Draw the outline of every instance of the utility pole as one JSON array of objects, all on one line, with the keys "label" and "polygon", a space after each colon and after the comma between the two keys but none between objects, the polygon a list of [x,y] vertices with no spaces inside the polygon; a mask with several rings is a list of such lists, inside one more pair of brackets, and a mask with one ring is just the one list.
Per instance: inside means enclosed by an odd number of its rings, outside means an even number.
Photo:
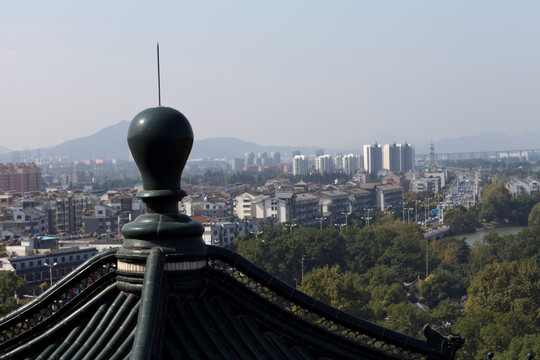
[{"label": "utility pole", "polygon": [[415,222],[419,221],[418,220],[418,213],[417,209],[418,211],[417,207],[418,199],[416,199],[415,202]]},{"label": "utility pole", "polygon": [[429,266],[428,259],[429,245],[429,241],[430,240],[426,239],[426,278],[428,277],[429,273]]}]

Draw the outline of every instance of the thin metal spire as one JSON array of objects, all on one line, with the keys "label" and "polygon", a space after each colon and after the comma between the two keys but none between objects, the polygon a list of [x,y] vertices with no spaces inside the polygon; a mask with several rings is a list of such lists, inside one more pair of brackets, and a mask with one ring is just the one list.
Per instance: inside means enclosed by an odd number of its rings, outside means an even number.
[{"label": "thin metal spire", "polygon": [[158,105],[161,106],[161,98],[160,79],[160,68],[159,49],[159,41],[157,44],[157,62],[158,80]]}]

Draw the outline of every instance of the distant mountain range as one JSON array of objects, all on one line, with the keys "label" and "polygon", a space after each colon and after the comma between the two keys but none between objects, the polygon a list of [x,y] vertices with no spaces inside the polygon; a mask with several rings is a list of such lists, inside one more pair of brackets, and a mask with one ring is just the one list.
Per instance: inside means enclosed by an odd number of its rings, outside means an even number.
[{"label": "distant mountain range", "polygon": [[[39,152],[42,157],[57,156],[62,156],[77,160],[98,158],[103,159],[129,159],[129,152],[126,138],[130,122],[125,120],[108,127],[92,135],[71,140],[50,148],[24,151],[36,159]],[[486,132],[476,136],[467,136],[455,138],[446,138],[434,143],[436,153],[448,153],[505,150],[540,149],[540,134],[530,132],[520,135],[511,136],[492,132]],[[234,138],[223,138],[196,139],[189,159],[220,158],[242,158],[247,151],[252,153],[278,151],[285,157],[290,156],[294,150],[298,150],[303,154],[313,154],[321,147],[313,146],[298,147],[290,146],[264,146]],[[430,143],[425,144],[414,144],[417,154],[429,154]],[[13,155],[10,150],[0,147],[3,162],[10,162]],[[350,152],[360,153],[361,149],[325,149],[325,153]],[[21,154],[18,159],[23,160]]]}]

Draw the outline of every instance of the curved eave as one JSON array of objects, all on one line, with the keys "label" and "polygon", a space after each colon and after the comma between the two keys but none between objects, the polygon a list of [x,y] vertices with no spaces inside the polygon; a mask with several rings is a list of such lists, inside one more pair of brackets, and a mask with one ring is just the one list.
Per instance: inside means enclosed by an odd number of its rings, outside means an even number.
[{"label": "curved eave", "polygon": [[0,320],[0,359],[43,358],[90,359],[133,359],[201,358],[314,359],[453,359],[453,354],[444,344],[444,338],[436,334],[435,341],[424,341],[398,333],[343,312],[308,296],[273,277],[237,254],[225,249],[208,246],[206,264],[199,270],[180,270],[166,266],[171,263],[181,265],[193,260],[181,254],[168,254],[158,247],[152,249],[146,259],[142,292],[121,291],[116,249],[105,252],[89,260],[35,300]]},{"label": "curved eave", "polygon": [[[350,349],[349,355],[358,358],[370,358],[374,353],[378,359],[388,358],[415,359],[423,358],[432,359],[450,359],[454,356],[444,349],[432,346],[427,342],[389,329],[375,324],[334,308],[303,293],[267,273],[241,256],[224,248],[209,246],[208,251],[211,260],[208,266],[221,273],[226,273],[229,278],[235,278],[252,297],[254,292],[262,296],[254,297],[258,301],[268,301],[280,309],[282,313],[278,318],[285,319],[296,326],[303,321],[310,330],[304,329],[304,333],[326,334],[330,340],[334,335],[340,347]],[[229,293],[239,297],[240,291],[230,291]],[[270,306],[266,305],[265,310],[269,310]],[[265,305],[257,304],[258,308]]]}]

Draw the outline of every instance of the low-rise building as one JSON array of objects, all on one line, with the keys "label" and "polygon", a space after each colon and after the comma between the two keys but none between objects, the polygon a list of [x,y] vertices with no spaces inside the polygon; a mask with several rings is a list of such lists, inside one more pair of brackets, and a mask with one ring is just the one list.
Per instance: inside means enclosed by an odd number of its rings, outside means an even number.
[{"label": "low-rise building", "polygon": [[513,179],[507,182],[505,185],[511,195],[515,197],[521,194],[531,195],[532,192],[539,191],[540,187],[540,183],[536,180],[529,177],[525,179]]},{"label": "low-rise building", "polygon": [[49,233],[46,213],[33,208],[11,207],[13,208],[6,208],[3,214],[5,219],[2,222],[2,226],[4,230],[8,230],[21,235],[31,236],[44,235]]},{"label": "low-rise building", "polygon": [[377,208],[382,210],[395,209],[401,209],[403,206],[402,202],[403,196],[403,190],[401,186],[395,185],[377,185],[376,190]]},{"label": "low-rise building", "polygon": [[50,252],[26,256],[8,257],[0,258],[0,271],[13,271],[26,280],[28,294],[37,295],[41,293],[40,283],[46,282],[48,286],[55,283],[82,263],[98,253],[97,249],[93,248],[86,248],[82,249],[76,248],[70,248],[66,249],[52,250]]},{"label": "low-rise building", "polygon": [[196,196],[188,196],[181,201],[179,205],[179,210],[187,216],[206,216],[218,218],[223,218],[231,215],[228,202],[225,199],[217,197],[210,197],[203,195],[198,195]]},{"label": "low-rise building", "polygon": [[292,221],[300,225],[312,225],[316,224],[316,217],[320,215],[319,201],[318,197],[312,194],[308,193],[297,193],[295,199],[294,217],[293,215]]},{"label": "low-rise building", "polygon": [[319,204],[322,211],[322,216],[327,217],[330,223],[339,222],[345,219],[345,213],[350,212],[349,196],[346,192],[336,189],[319,191]]},{"label": "low-rise building", "polygon": [[231,221],[223,221],[207,216],[195,216],[191,219],[204,225],[203,239],[207,245],[223,246],[227,247],[231,245],[233,240],[237,237],[241,235],[252,233],[258,229],[258,225],[256,221],[251,220]]},{"label": "low-rise building", "polygon": [[92,210],[89,210],[83,218],[83,233],[96,235],[101,234],[119,233],[120,225],[121,224],[120,211],[110,206],[101,204],[99,205],[95,205]]},{"label": "low-rise building", "polygon": [[368,209],[372,209],[376,207],[376,199],[375,192],[360,188],[361,187],[357,187],[348,190],[349,195],[349,199],[351,207],[351,212],[355,212],[362,213]]},{"label": "low-rise building", "polygon": [[289,212],[289,204],[287,200],[276,198],[278,197],[267,195],[254,195],[247,192],[235,198],[235,215],[240,219],[272,219],[279,223],[291,220],[288,218]]}]

